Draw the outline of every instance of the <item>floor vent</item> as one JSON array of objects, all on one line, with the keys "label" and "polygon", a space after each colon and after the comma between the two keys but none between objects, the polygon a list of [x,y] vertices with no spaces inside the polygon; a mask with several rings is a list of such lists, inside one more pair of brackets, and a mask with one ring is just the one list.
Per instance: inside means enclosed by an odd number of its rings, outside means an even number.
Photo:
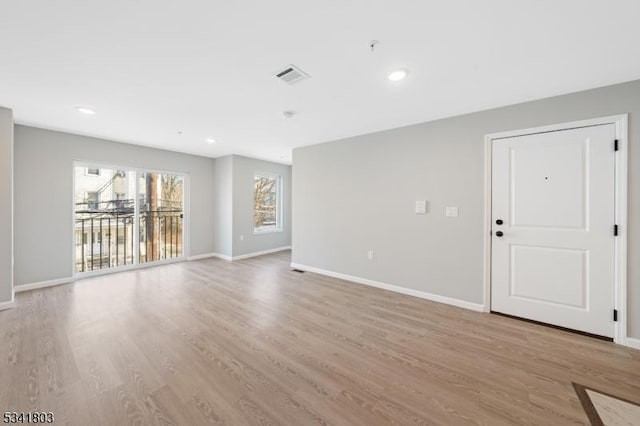
[{"label": "floor vent", "polygon": [[293,65],[289,65],[289,66],[277,73],[276,77],[287,84],[292,85],[304,80],[310,78],[309,75],[304,72]]}]

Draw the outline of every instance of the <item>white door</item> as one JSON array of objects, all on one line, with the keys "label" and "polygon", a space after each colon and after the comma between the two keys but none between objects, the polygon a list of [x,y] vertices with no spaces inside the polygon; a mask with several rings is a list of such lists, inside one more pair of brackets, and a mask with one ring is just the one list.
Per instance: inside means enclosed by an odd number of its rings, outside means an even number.
[{"label": "white door", "polygon": [[614,149],[615,129],[613,124],[609,124],[492,140],[492,241],[491,310],[603,336],[614,337],[614,212],[615,176]]}]

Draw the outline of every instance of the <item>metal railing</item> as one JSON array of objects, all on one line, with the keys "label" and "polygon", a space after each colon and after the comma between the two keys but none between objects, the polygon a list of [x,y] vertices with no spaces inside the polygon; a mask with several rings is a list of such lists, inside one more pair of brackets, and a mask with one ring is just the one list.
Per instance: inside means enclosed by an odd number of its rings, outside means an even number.
[{"label": "metal railing", "polygon": [[[134,264],[135,234],[133,204],[132,200],[115,200],[101,203],[80,203],[76,204],[75,233],[75,262],[76,272],[85,272],[131,264]],[[138,238],[139,242],[138,264],[181,257],[183,253],[183,218],[182,209],[173,209],[139,212]]]},{"label": "metal railing", "polygon": [[181,210],[160,210],[158,211],[149,211],[140,213],[140,245],[139,262],[142,263],[153,261],[170,259],[182,256],[183,247],[183,243],[182,239],[183,235],[183,215]]}]

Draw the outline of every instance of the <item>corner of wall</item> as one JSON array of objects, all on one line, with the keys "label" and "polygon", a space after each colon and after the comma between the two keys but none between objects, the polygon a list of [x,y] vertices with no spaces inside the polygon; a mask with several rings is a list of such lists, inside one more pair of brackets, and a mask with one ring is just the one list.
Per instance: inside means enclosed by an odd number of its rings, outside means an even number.
[{"label": "corner of wall", "polygon": [[3,201],[0,205],[0,233],[9,236],[0,243],[0,309],[5,309],[13,306],[14,302],[14,265],[14,243],[13,239],[14,194],[13,187],[14,159],[14,130],[13,113],[11,109],[0,107],[0,197]]},{"label": "corner of wall", "polygon": [[233,155],[215,158],[214,173],[214,180],[213,184],[214,190],[214,237],[215,241],[214,248],[215,253],[231,258],[232,254],[232,240],[233,216],[232,211],[233,189]]},{"label": "corner of wall", "polygon": [[[233,198],[232,202],[233,208],[232,255],[234,259],[291,247],[291,166],[243,156],[234,155],[232,172],[233,178]],[[258,234],[254,233],[253,224],[253,191],[255,174],[260,172],[276,174],[282,177],[283,181],[282,190],[282,212],[283,224],[282,231],[270,233]]]}]

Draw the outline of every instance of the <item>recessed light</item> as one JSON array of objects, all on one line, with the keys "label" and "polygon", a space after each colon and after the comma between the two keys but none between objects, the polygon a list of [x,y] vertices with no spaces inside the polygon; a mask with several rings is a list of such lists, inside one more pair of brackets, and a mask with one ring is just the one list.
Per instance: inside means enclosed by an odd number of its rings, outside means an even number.
[{"label": "recessed light", "polygon": [[388,79],[391,81],[399,81],[404,79],[407,75],[407,70],[403,69],[393,71],[388,75]]},{"label": "recessed light", "polygon": [[91,108],[83,106],[79,106],[75,108],[77,109],[77,111],[83,114],[90,115],[94,115],[96,111]]},{"label": "recessed light", "polygon": [[207,138],[206,141],[207,143],[212,144],[216,143],[216,140],[215,139],[210,137],[211,138]]}]

